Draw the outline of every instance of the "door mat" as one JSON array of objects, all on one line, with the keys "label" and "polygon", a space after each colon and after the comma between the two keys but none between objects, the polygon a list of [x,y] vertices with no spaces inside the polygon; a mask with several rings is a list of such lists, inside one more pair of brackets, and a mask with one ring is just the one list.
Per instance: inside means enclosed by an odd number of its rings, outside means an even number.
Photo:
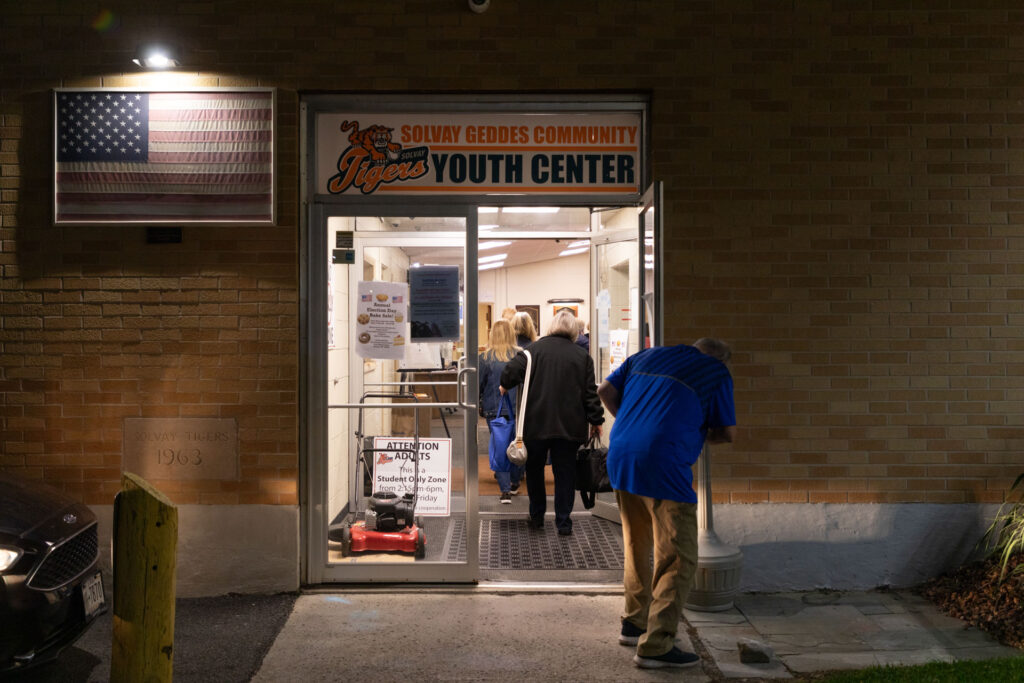
[{"label": "door mat", "polygon": [[[569,536],[558,536],[551,518],[547,519],[545,528],[539,531],[529,529],[527,519],[482,519],[480,534],[480,568],[486,569],[559,570],[564,569],[587,570],[611,569],[620,571],[623,567],[623,548],[618,524],[587,515],[573,518],[573,534]],[[466,538],[456,527],[464,522],[458,519],[453,526],[453,542],[447,544],[447,562],[466,561],[466,546],[454,539]]]}]

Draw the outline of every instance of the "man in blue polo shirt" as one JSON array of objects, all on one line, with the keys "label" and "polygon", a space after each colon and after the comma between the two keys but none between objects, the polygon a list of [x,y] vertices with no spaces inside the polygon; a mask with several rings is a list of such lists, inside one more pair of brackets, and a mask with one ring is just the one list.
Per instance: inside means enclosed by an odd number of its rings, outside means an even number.
[{"label": "man in blue polo shirt", "polygon": [[[699,664],[699,656],[676,648],[673,642],[698,563],[696,497],[692,484],[692,467],[706,443],[721,443],[733,441],[735,420],[732,378],[724,362],[730,357],[729,347],[719,340],[704,338],[694,344],[645,349],[627,358],[598,388],[598,396],[616,420],[610,435],[607,470],[616,495],[622,521],[625,552],[624,586],[625,606],[619,642],[625,645],[638,645],[633,661],[642,668],[687,667]],[[653,550],[653,573],[649,562]]]}]

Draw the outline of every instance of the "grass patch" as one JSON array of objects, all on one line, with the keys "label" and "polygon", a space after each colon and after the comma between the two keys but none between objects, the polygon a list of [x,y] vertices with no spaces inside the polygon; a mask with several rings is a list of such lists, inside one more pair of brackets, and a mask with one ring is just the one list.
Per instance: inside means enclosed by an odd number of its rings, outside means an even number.
[{"label": "grass patch", "polygon": [[988,683],[1024,681],[1024,656],[977,661],[965,661],[949,663],[937,662],[917,666],[885,667],[874,667],[863,670],[833,673],[820,678],[814,678],[815,683]]}]

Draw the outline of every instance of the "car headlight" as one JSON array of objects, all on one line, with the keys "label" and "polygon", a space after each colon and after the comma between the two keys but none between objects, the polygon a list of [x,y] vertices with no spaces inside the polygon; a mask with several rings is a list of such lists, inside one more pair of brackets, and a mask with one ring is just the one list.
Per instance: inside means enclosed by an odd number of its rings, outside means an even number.
[{"label": "car headlight", "polygon": [[21,550],[14,548],[4,547],[0,547],[0,572],[6,571],[10,567],[19,559],[22,554]]}]

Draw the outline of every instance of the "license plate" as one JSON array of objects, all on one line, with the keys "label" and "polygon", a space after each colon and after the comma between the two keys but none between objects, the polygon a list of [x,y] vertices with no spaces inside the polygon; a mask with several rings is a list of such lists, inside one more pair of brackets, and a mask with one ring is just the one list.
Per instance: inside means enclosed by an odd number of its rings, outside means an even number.
[{"label": "license plate", "polygon": [[90,618],[103,608],[105,601],[101,574],[98,572],[82,582],[81,587],[86,618]]}]

